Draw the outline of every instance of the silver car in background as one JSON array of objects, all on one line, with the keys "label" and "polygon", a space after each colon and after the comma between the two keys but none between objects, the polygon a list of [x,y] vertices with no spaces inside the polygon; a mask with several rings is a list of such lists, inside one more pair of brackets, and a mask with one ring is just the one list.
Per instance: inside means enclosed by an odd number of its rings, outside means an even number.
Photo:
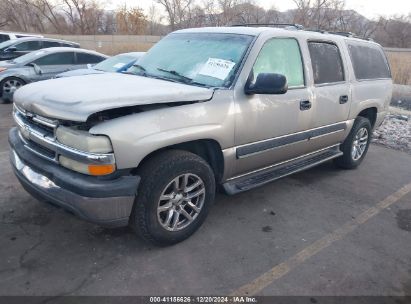
[{"label": "silver car in background", "polygon": [[103,61],[97,64],[86,69],[79,69],[58,74],[55,78],[78,76],[94,74],[111,73],[120,73],[125,71],[131,67],[146,53],[144,52],[132,52],[120,54],[110,57]]},{"label": "silver car in background", "polygon": [[49,79],[60,73],[67,71],[84,68],[91,64],[95,64],[105,60],[107,56],[98,52],[75,48],[57,47],[55,48],[49,48],[35,51],[15,59],[0,62],[0,97],[5,101],[12,101],[14,92],[22,86],[28,83]]}]

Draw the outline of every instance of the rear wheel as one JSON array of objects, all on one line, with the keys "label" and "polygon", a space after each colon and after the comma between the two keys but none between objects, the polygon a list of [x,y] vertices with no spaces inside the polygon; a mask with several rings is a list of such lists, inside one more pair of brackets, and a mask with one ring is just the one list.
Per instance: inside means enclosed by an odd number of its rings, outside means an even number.
[{"label": "rear wheel", "polygon": [[146,162],[139,171],[141,180],[130,221],[131,228],[144,239],[157,245],[171,245],[183,241],[194,233],[203,223],[214,200],[215,192],[215,181],[213,172],[207,162],[198,156],[189,152],[176,150],[171,150],[160,153]]},{"label": "rear wheel", "polygon": [[355,121],[352,129],[350,133],[346,139],[341,146],[342,156],[334,160],[335,164],[340,167],[346,169],[352,169],[358,167],[364,159],[369,147],[371,136],[372,129],[370,121],[366,118],[362,117],[357,117]]},{"label": "rear wheel", "polygon": [[7,102],[11,102],[12,101],[12,97],[15,91],[22,86],[26,84],[25,83],[22,79],[14,77],[10,77],[5,79],[0,83],[1,94],[3,101]]}]

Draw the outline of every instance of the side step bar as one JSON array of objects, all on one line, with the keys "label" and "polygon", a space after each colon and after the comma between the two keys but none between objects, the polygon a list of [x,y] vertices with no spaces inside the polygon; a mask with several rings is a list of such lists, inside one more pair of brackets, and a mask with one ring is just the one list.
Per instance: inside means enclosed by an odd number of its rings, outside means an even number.
[{"label": "side step bar", "polygon": [[252,173],[229,180],[223,184],[225,191],[230,195],[249,190],[253,188],[258,187],[278,179],[310,168],[327,161],[338,157],[343,154],[340,150],[338,145],[308,154],[286,162],[275,165],[267,169],[263,169]]}]

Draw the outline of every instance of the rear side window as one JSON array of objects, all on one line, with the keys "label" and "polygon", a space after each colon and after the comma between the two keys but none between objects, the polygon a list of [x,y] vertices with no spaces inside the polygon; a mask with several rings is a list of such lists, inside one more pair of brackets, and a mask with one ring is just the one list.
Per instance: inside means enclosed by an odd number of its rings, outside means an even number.
[{"label": "rear side window", "polygon": [[37,50],[41,48],[41,44],[40,41],[27,41],[25,42],[19,43],[15,45],[17,51],[30,51]]},{"label": "rear side window", "polygon": [[308,42],[314,77],[314,84],[325,84],[332,83],[341,82],[345,80],[344,74],[344,70],[342,61],[340,53],[337,45],[331,43],[323,42]]},{"label": "rear side window", "polygon": [[10,40],[9,39],[9,36],[4,34],[0,34],[0,43],[6,41]]},{"label": "rear side window", "polygon": [[59,53],[56,53],[47,55],[38,59],[34,61],[34,63],[40,66],[47,65],[73,65],[74,63],[74,53],[72,52],[63,52]]},{"label": "rear side window", "polygon": [[55,47],[60,47],[60,43],[52,41],[43,41],[43,46],[44,48]]},{"label": "rear side window", "polygon": [[77,64],[93,64],[98,63],[105,59],[100,56],[95,55],[91,54],[83,53],[76,53],[77,57]]},{"label": "rear side window", "polygon": [[349,44],[349,51],[355,74],[357,80],[382,79],[387,78],[391,78],[390,70],[386,59],[383,53],[379,48],[375,47],[361,45],[357,45]]},{"label": "rear side window", "polygon": [[262,48],[254,65],[253,70],[254,79],[257,79],[258,74],[263,73],[275,73],[284,75],[287,79],[289,87],[300,87],[305,85],[302,59],[298,42],[294,39],[290,38],[274,38],[265,43],[265,44]]},{"label": "rear side window", "polygon": [[65,43],[59,43],[61,47],[71,47],[78,48],[78,46],[76,45]]}]

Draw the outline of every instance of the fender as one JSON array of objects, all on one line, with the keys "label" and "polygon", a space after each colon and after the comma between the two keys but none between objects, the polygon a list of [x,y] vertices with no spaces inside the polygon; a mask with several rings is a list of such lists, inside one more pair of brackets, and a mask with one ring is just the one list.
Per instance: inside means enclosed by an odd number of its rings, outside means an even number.
[{"label": "fender", "polygon": [[[219,98],[207,102],[194,104],[170,107],[165,107],[158,109],[129,115],[117,118],[98,124],[90,129],[90,133],[97,135],[99,134],[108,136],[112,143],[116,159],[118,169],[136,168],[142,160],[151,153],[163,148],[191,141],[209,139],[216,141],[223,149],[234,146],[234,117],[230,113],[231,98]],[[228,97],[230,93],[222,94]]]}]

